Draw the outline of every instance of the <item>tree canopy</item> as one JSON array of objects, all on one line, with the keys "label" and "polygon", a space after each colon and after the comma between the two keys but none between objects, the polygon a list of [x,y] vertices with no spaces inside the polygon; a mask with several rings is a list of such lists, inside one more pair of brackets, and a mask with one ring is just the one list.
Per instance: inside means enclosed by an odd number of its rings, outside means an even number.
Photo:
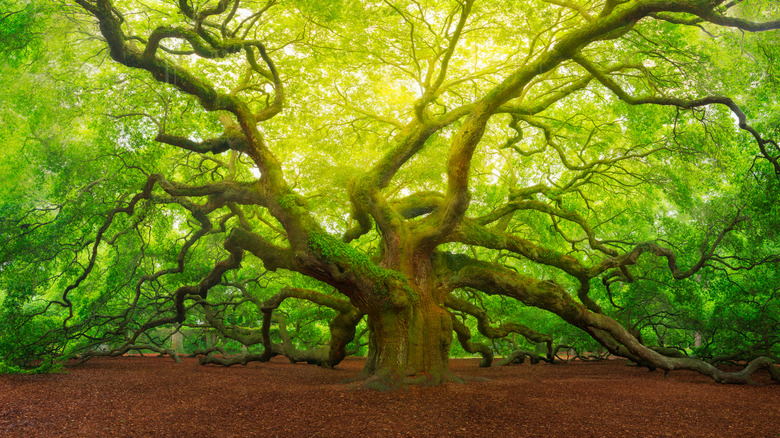
[{"label": "tree canopy", "polygon": [[[475,0],[443,1],[413,0],[81,0],[45,2],[15,0],[0,15],[2,192],[0,199],[0,362],[6,371],[47,370],[63,361],[150,350],[178,357],[185,349],[203,362],[227,365],[267,360],[276,354],[333,368],[348,354],[366,354],[365,385],[379,387],[458,380],[448,370],[449,355],[480,354],[488,367],[496,356],[554,361],[558,351],[618,354],[648,368],[696,370],[720,382],[745,383],[762,367],[779,380],[780,328],[780,100],[780,4],[770,0]],[[749,361],[743,372],[724,372],[712,365],[723,360]]]}]

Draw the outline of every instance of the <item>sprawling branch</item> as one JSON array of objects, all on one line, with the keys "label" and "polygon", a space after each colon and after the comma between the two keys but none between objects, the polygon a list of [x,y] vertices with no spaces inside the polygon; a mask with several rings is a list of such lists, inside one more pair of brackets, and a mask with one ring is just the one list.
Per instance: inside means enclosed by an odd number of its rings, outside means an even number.
[{"label": "sprawling branch", "polygon": [[294,270],[295,265],[292,252],[286,248],[279,247],[269,242],[261,236],[257,234],[241,228],[234,228],[231,232],[226,241],[227,242],[250,252],[261,260],[262,260],[266,269],[272,271],[282,268],[283,269]]},{"label": "sprawling branch", "polygon": [[764,22],[756,22],[736,17],[727,16],[711,10],[702,10],[699,12],[694,12],[696,18],[688,17],[682,17],[676,14],[662,12],[650,14],[654,19],[666,21],[675,24],[698,26],[704,23],[709,23],[724,27],[731,27],[750,32],[762,32],[780,29],[780,20]]},{"label": "sprawling branch", "polygon": [[488,121],[492,115],[499,111],[500,107],[520,94],[533,78],[545,74],[576,54],[580,49],[597,40],[618,32],[626,32],[639,20],[657,8],[667,8],[671,6],[663,2],[640,2],[620,11],[600,18],[562,36],[551,50],[542,53],[532,62],[527,64],[510,74],[505,80],[485,94],[483,98],[475,104],[473,109],[452,141],[447,166],[447,190],[445,203],[431,219],[430,229],[422,239],[434,245],[443,240],[458,224],[463,217],[469,205],[471,197],[468,188],[469,172],[474,151],[482,138]]},{"label": "sprawling branch", "polygon": [[445,306],[451,309],[471,315],[477,319],[479,332],[485,336],[492,339],[498,339],[503,338],[512,333],[518,333],[532,343],[546,343],[548,351],[548,358],[552,359],[552,339],[549,335],[545,335],[535,331],[524,325],[512,322],[501,323],[498,327],[491,326],[486,312],[478,307],[464,300],[448,295],[445,299]]},{"label": "sprawling branch", "polygon": [[479,366],[482,367],[491,367],[494,355],[490,347],[483,343],[479,342],[473,342],[471,339],[472,335],[468,327],[462,322],[454,314],[450,313],[454,332],[456,333],[458,340],[465,351],[473,354],[478,352],[482,357]]},{"label": "sprawling branch", "polygon": [[762,155],[766,159],[773,165],[776,174],[780,177],[780,156],[773,156],[766,147],[773,144],[777,148],[777,143],[773,140],[764,138],[757,130],[747,123],[747,117],[740,107],[729,97],[721,96],[709,96],[697,99],[689,99],[658,96],[636,97],[632,96],[603,71],[579,54],[572,58],[597,79],[620,99],[631,105],[642,105],[646,104],[668,106],[673,106],[683,109],[689,109],[718,104],[728,107],[737,119],[740,129],[750,133],[758,145]]},{"label": "sprawling branch", "polygon": [[[289,340],[284,341],[283,352],[291,361],[304,361],[324,366],[333,367],[342,361],[347,354],[346,346],[355,339],[356,327],[365,314],[346,301],[316,291],[297,288],[285,288],[276,295],[265,301],[261,309],[265,319],[269,319],[273,310],[277,309],[286,298],[295,298],[308,301],[337,310],[340,313],[329,322],[331,336],[328,348],[304,352],[300,352],[294,348]],[[263,337],[269,340],[268,325],[264,323],[263,328]],[[279,331],[283,331],[281,325]]]},{"label": "sprawling branch", "polygon": [[247,149],[246,139],[242,136],[223,136],[198,142],[185,137],[171,135],[166,133],[159,133],[155,138],[156,141],[194,152],[205,154],[206,153],[218,154],[230,150],[235,150],[241,152]]},{"label": "sprawling branch", "polygon": [[[755,359],[740,372],[728,372],[720,370],[705,362],[692,358],[675,358],[664,356],[643,345],[619,323],[605,315],[591,312],[582,305],[573,300],[561,286],[551,281],[540,281],[514,272],[493,264],[471,260],[463,256],[455,258],[445,256],[439,267],[443,265],[451,272],[448,288],[470,287],[492,295],[511,297],[527,305],[537,307],[552,312],[571,324],[586,331],[614,354],[637,357],[642,361],[669,372],[678,369],[693,370],[711,377],[718,382],[731,383],[752,383],[751,374],[760,369],[767,369],[774,380],[780,381],[780,370],[766,357]],[[607,340],[615,340],[619,345],[610,344]]]},{"label": "sprawling branch", "polygon": [[[131,42],[138,37],[128,38],[122,29],[124,20],[114,7],[111,0],[73,0],[98,20],[100,31],[107,43],[112,58],[125,66],[148,71],[158,82],[167,83],[187,94],[197,97],[204,109],[209,111],[224,110],[235,115],[245,138],[243,142],[232,141],[251,157],[260,169],[267,184],[276,192],[282,192],[286,187],[278,161],[265,144],[255,124],[270,117],[281,109],[283,94],[279,77],[274,66],[260,41],[230,40],[222,42],[211,37],[197,25],[195,31],[161,27],[153,32],[144,50],[139,49]],[[260,70],[255,61],[253,48],[257,49],[270,70],[277,91],[274,103],[258,114],[253,114],[247,105],[236,96],[219,92],[214,86],[183,67],[158,55],[157,48],[163,38],[180,37],[188,41],[199,55],[206,58],[222,58],[246,48],[248,62]],[[162,133],[161,140],[185,149],[210,151],[221,150],[225,145],[218,141],[200,145]],[[181,11],[187,16],[190,9],[186,2],[180,2]]]},{"label": "sprawling branch", "polygon": [[[674,279],[678,280],[687,278],[693,275],[706,265],[708,261],[716,257],[715,252],[726,235],[732,231],[736,225],[748,219],[738,213],[715,235],[711,242],[709,238],[701,243],[699,260],[688,269],[683,271],[678,267],[676,254],[671,250],[661,246],[654,242],[645,242],[635,246],[632,250],[618,256],[613,257],[589,268],[587,274],[592,279],[609,269],[619,268],[635,264],[639,257],[646,252],[666,258],[668,267]],[[632,281],[629,277],[626,281]]]},{"label": "sprawling branch", "polygon": [[430,68],[423,84],[425,88],[422,96],[415,104],[415,108],[418,118],[422,119],[426,116],[423,114],[425,108],[435,97],[446,78],[450,61],[456,49],[458,43],[473,6],[473,0],[466,0],[462,5],[460,17],[453,33],[448,39],[448,44],[441,60],[439,72],[435,80],[431,84],[430,80],[434,69]]}]

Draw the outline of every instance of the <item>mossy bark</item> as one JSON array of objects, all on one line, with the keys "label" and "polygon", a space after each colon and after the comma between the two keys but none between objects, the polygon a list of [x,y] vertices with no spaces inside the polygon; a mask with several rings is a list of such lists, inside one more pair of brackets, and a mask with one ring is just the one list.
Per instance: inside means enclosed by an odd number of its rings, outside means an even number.
[{"label": "mossy bark", "polygon": [[367,377],[366,386],[378,389],[394,389],[405,384],[436,384],[456,380],[449,371],[448,357],[452,336],[452,326],[449,316],[439,305],[430,302],[414,304],[400,309],[388,309],[368,316],[369,336],[369,356],[362,374]]},{"label": "mossy bark", "polygon": [[449,351],[452,338],[452,325],[448,314],[439,306],[429,301],[425,303],[416,303],[400,309],[389,308],[368,316],[369,336],[369,355],[364,370],[364,375],[377,378],[379,385],[399,386],[405,383],[424,383],[437,384],[452,379],[448,366]]},{"label": "mossy bark", "polygon": [[405,265],[404,274],[409,281],[407,285],[390,291],[389,295],[395,297],[388,300],[385,304],[367,312],[369,333],[369,355],[362,375],[367,378],[365,386],[379,389],[394,389],[405,384],[439,384],[445,382],[458,380],[449,372],[449,354],[453,329],[450,314],[444,309],[442,292],[436,287],[436,283],[431,276],[430,262],[428,257],[420,257]]}]

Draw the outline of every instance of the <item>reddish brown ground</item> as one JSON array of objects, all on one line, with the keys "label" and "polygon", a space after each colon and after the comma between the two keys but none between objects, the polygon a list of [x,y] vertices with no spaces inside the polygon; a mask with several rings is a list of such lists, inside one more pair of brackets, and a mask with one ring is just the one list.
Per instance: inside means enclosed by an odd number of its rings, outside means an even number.
[{"label": "reddish brown ground", "polygon": [[357,390],[340,382],[357,374],[364,360],[348,359],[334,371],[275,358],[269,363],[235,367],[199,366],[193,358],[178,365],[168,358],[148,357],[125,357],[95,360],[56,375],[0,376],[0,437],[115,436],[227,437],[231,436],[328,437],[387,436],[436,437],[508,437],[533,436],[602,437],[779,437],[780,428],[780,385],[771,384],[766,374],[756,376],[765,385],[753,386],[720,385],[691,372],[674,372],[665,380],[662,373],[625,366],[623,361],[550,365],[519,365],[479,369],[475,359],[452,360],[452,370],[463,376],[487,377],[490,381],[429,388],[416,387],[394,393]]}]

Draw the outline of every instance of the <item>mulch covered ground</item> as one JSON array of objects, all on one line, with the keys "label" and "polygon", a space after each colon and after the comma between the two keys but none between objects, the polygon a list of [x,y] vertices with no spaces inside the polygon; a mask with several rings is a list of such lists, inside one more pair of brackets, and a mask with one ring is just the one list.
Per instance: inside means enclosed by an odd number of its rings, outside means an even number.
[{"label": "mulch covered ground", "polygon": [[461,376],[487,377],[490,381],[429,388],[415,387],[390,394],[353,388],[340,382],[359,373],[364,360],[349,358],[333,371],[276,358],[269,363],[233,367],[201,366],[192,358],[179,365],[167,357],[123,357],[94,360],[56,375],[0,376],[0,436],[19,437],[112,437],[116,436],[221,437],[239,436],[284,437],[357,437],[361,436],[458,437],[504,437],[541,436],[592,437],[780,437],[780,385],[772,384],[764,371],[755,376],[764,385],[750,386],[721,385],[694,373],[677,371],[665,380],[662,373],[626,366],[623,360],[588,363],[520,365],[479,369],[476,359],[453,359],[450,367]]}]

